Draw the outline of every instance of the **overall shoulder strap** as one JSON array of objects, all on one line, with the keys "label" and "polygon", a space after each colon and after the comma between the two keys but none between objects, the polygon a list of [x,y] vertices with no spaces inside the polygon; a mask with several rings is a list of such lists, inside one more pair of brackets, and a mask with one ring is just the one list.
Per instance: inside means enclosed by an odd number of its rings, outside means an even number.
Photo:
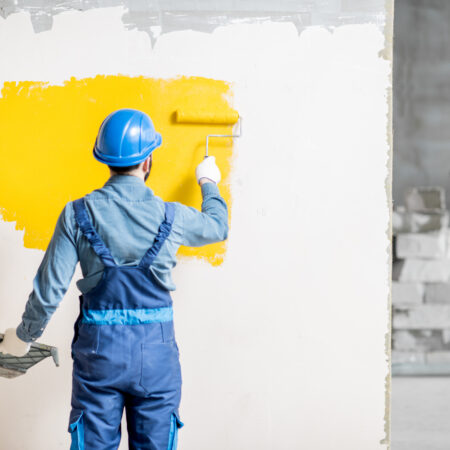
[{"label": "overall shoulder strap", "polygon": [[83,234],[87,239],[91,245],[94,251],[99,257],[105,266],[117,266],[109,250],[94,228],[89,218],[84,200],[84,197],[73,202],[75,214],[75,219]]},{"label": "overall shoulder strap", "polygon": [[145,254],[140,262],[139,266],[147,268],[151,265],[158,254],[162,246],[169,235],[171,231],[174,219],[175,213],[175,206],[173,203],[169,203],[165,202],[165,217],[159,228],[158,234],[156,236],[152,246]]}]

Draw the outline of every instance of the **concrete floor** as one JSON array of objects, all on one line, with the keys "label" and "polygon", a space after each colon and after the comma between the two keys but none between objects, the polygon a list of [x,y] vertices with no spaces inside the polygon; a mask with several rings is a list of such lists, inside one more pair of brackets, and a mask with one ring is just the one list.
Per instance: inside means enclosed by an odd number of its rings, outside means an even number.
[{"label": "concrete floor", "polygon": [[392,381],[391,426],[391,450],[450,450],[450,377],[394,377]]}]

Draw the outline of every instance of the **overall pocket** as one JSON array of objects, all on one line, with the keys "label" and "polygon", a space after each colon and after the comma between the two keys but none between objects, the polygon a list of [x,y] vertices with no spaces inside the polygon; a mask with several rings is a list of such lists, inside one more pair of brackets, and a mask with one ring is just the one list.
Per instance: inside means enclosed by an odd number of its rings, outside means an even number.
[{"label": "overall pocket", "polygon": [[84,441],[84,431],[83,416],[83,412],[78,410],[72,410],[70,417],[70,422],[68,431],[71,433],[71,445],[70,450],[85,450]]},{"label": "overall pocket", "polygon": [[98,350],[99,342],[99,338],[100,326],[96,325],[81,323],[78,324],[76,335],[73,341],[72,346],[72,354],[77,353],[88,355],[96,354]]},{"label": "overall pocket", "polygon": [[177,413],[173,413],[171,417],[171,422],[169,436],[168,450],[175,450],[177,449],[178,437],[178,429],[183,427],[184,425],[179,418],[179,417]]},{"label": "overall pocket", "polygon": [[142,354],[141,369],[141,374],[140,385],[147,393],[172,391],[181,389],[181,369],[179,361],[179,353],[175,341],[163,343],[143,343],[141,349]]}]

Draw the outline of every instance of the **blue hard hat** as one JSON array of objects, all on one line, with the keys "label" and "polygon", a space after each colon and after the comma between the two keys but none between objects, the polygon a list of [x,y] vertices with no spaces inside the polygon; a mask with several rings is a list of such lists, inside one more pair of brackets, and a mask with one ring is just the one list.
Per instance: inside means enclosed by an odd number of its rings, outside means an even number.
[{"label": "blue hard hat", "polygon": [[149,116],[141,111],[133,109],[121,109],[112,113],[105,119],[100,127],[94,147],[93,154],[97,160],[110,166],[121,167],[131,166],[139,163],[145,160],[155,149],[161,145],[162,139],[160,134],[155,131],[154,126]]}]

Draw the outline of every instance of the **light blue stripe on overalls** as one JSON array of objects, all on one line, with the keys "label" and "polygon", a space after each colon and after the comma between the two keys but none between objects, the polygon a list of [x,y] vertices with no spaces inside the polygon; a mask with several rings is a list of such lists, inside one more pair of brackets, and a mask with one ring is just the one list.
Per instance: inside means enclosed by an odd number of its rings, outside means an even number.
[{"label": "light blue stripe on overalls", "polygon": [[83,413],[82,411],[77,420],[72,424],[70,424],[71,438],[71,445],[70,450],[85,450],[84,439],[84,430]]},{"label": "light blue stripe on overalls", "polygon": [[169,436],[168,450],[175,450],[177,449],[178,437],[178,429],[183,427],[184,423],[179,419],[178,415],[173,413],[171,416],[171,420]]},{"label": "light blue stripe on overalls", "polygon": [[123,309],[101,310],[91,310],[83,309],[83,316],[82,323],[100,325],[132,325],[156,323],[173,321],[173,312],[172,307],[162,307],[164,308],[140,309]]}]

